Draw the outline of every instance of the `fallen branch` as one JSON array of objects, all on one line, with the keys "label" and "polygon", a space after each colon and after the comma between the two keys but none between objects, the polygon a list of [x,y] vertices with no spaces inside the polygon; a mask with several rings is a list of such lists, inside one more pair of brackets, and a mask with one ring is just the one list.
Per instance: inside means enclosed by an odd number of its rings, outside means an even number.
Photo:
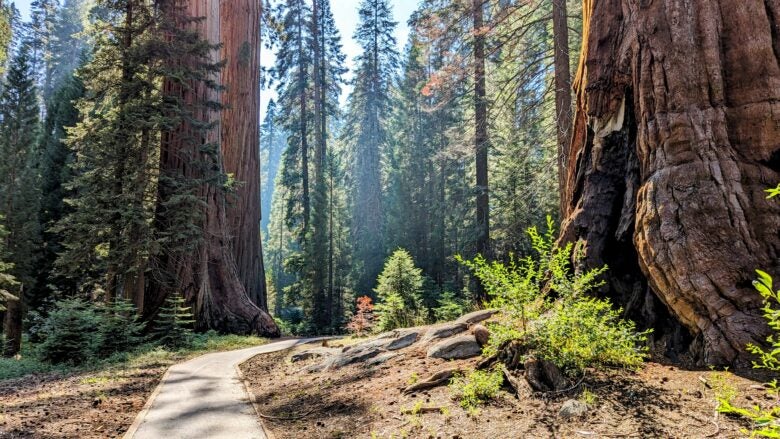
[{"label": "fallen branch", "polygon": [[583,371],[583,373],[579,380],[573,385],[567,388],[559,390],[548,391],[544,392],[537,392],[544,396],[548,396],[566,393],[576,389],[582,384],[587,374]]},{"label": "fallen branch", "polygon": [[298,420],[302,419],[308,416],[314,412],[314,410],[311,410],[303,414],[287,417],[280,417],[268,415],[262,413],[258,411],[257,415],[264,419],[281,421]]},{"label": "fallen branch", "polygon": [[436,387],[441,385],[448,384],[455,374],[462,372],[457,368],[453,368],[440,371],[434,374],[429,378],[425,380],[411,385],[404,389],[402,393],[407,394]]},{"label": "fallen branch", "polygon": [[424,413],[440,413],[443,407],[412,407],[410,408],[403,408],[401,411],[402,414],[408,415],[412,415]]},{"label": "fallen branch", "polygon": [[505,365],[502,365],[502,371],[505,378],[507,382],[514,391],[517,396],[521,397],[531,393],[532,391],[529,384],[526,381],[518,379]]}]

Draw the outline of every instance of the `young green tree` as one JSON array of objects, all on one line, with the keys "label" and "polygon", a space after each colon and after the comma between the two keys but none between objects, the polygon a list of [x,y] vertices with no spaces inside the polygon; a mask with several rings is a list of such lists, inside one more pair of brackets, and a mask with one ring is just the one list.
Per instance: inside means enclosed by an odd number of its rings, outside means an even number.
[{"label": "young green tree", "polygon": [[406,250],[398,249],[388,258],[381,273],[378,278],[375,290],[379,303],[376,307],[379,317],[377,324],[380,330],[388,330],[401,327],[407,327],[422,323],[424,319],[422,299],[423,278],[422,271],[416,267],[411,256]]}]

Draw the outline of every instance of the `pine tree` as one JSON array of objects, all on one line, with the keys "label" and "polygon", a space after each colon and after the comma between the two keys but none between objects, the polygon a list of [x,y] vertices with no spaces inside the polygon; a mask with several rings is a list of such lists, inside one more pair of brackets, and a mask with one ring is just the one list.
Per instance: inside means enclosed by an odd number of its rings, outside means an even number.
[{"label": "pine tree", "polygon": [[[37,288],[35,271],[40,249],[40,230],[38,221],[39,197],[39,177],[37,144],[39,109],[30,59],[30,47],[26,44],[22,44],[15,55],[6,77],[3,92],[0,98],[0,154],[4,159],[0,164],[0,215],[4,216],[4,225],[8,233],[3,240],[13,266],[10,271],[20,284],[18,297],[25,303],[27,292],[34,292]],[[21,323],[23,307],[18,300],[10,304],[6,315],[5,330],[7,338],[12,341],[5,351],[7,355],[13,355],[19,351],[21,338]]]},{"label": "pine tree", "polygon": [[83,18],[86,9],[90,4],[90,0],[62,0],[54,18],[53,28],[51,32],[50,45],[51,58],[47,65],[44,88],[43,86],[42,93],[45,102],[48,103],[63,82],[68,81],[72,73],[82,62],[85,45]]},{"label": "pine tree", "polygon": [[54,294],[69,296],[75,292],[76,286],[68,279],[59,275],[54,266],[58,254],[63,251],[63,234],[55,230],[57,223],[71,211],[65,203],[65,198],[75,195],[66,188],[71,183],[74,158],[73,151],[66,145],[67,129],[76,125],[79,120],[79,112],[74,103],[84,96],[84,87],[81,80],[72,74],[58,89],[47,106],[46,117],[42,127],[42,135],[40,141],[41,192],[40,219],[42,230],[43,244],[42,255],[38,272],[40,292],[38,296],[31,298],[30,307],[35,310],[41,306],[43,299]]},{"label": "pine tree", "polygon": [[99,4],[112,12],[105,21],[99,19],[91,33],[96,46],[92,59],[78,72],[86,90],[85,96],[77,104],[82,120],[69,131],[68,144],[76,156],[73,166],[72,197],[67,202],[71,211],[61,219],[54,231],[63,235],[63,249],[56,262],[61,274],[77,284],[81,290],[100,293],[108,302],[117,297],[135,298],[142,282],[147,257],[152,251],[152,233],[150,226],[153,215],[149,200],[153,199],[156,158],[154,135],[168,121],[163,116],[154,75],[160,64],[159,53],[148,49],[158,42],[153,34],[154,10],[139,0],[126,1]]},{"label": "pine tree", "polygon": [[363,51],[356,59],[357,68],[353,84],[354,88],[350,97],[345,134],[352,148],[353,201],[352,228],[356,259],[359,270],[357,286],[359,292],[370,291],[381,268],[384,251],[384,235],[383,231],[384,213],[382,198],[381,160],[386,148],[387,141],[386,122],[389,115],[390,91],[391,82],[398,65],[398,54],[393,33],[397,24],[393,19],[389,0],[362,0],[359,10],[359,23],[354,37]]},{"label": "pine tree", "polygon": [[191,307],[187,306],[186,300],[182,297],[178,295],[171,295],[166,300],[164,305],[160,310],[154,323],[154,329],[152,334],[152,338],[162,345],[171,348],[177,348],[187,345],[192,339],[195,321]]},{"label": "pine tree", "polygon": [[12,11],[9,6],[0,4],[0,75],[3,75],[5,71],[5,66],[7,59],[8,50],[12,39]]},{"label": "pine tree", "polygon": [[38,211],[39,195],[39,178],[37,142],[39,129],[37,96],[30,61],[29,45],[23,44],[19,49],[12,62],[6,78],[2,95],[0,99],[0,156],[5,157],[0,166],[0,214],[4,215],[6,228],[9,233],[6,239],[7,250],[14,265],[14,273],[18,281],[31,289],[35,283],[35,266],[39,244]]},{"label": "pine tree", "polygon": [[51,82],[51,77],[53,62],[52,42],[55,23],[55,17],[58,7],[58,0],[33,0],[30,6],[30,21],[27,25],[27,37],[31,51],[31,68],[35,73],[36,81],[36,85],[42,92],[40,97],[45,101]]},{"label": "pine tree", "polygon": [[4,304],[9,301],[14,301],[19,299],[15,295],[11,294],[10,290],[14,290],[18,284],[15,279],[11,274],[11,270],[13,269],[13,264],[6,262],[7,258],[5,247],[5,241],[7,234],[7,232],[2,224],[4,218],[0,215],[0,311],[6,311]]}]

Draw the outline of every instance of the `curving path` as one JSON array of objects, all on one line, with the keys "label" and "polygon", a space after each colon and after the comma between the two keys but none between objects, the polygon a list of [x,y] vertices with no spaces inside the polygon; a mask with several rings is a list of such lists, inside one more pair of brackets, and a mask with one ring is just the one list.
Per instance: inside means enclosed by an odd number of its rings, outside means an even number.
[{"label": "curving path", "polygon": [[292,339],[241,350],[208,354],[171,367],[147,402],[145,407],[125,435],[124,439],[182,439],[186,438],[235,439],[267,439],[239,374],[237,365],[258,354],[269,353],[287,349],[314,340],[310,339]]}]

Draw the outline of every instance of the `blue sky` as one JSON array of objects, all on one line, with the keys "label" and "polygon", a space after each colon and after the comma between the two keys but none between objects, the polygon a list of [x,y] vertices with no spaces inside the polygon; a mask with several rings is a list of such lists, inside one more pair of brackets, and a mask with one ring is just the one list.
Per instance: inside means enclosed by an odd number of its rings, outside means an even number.
[{"label": "blue sky", "polygon": [[[347,57],[347,67],[351,70],[354,65],[353,60],[361,51],[352,37],[358,22],[358,7],[361,0],[332,0],[332,8],[335,20],[341,34],[343,47]],[[394,19],[399,23],[396,32],[396,36],[400,52],[407,41],[409,31],[407,21],[417,6],[418,0],[391,0],[394,11]],[[15,4],[20,11],[24,20],[28,19],[31,0],[16,0]],[[261,57],[261,63],[266,66],[271,66],[274,61],[273,54],[264,48]],[[272,90],[263,90],[261,97],[262,101],[262,112],[264,113],[268,101],[276,95]],[[345,90],[342,99],[344,103],[349,90]]]}]

